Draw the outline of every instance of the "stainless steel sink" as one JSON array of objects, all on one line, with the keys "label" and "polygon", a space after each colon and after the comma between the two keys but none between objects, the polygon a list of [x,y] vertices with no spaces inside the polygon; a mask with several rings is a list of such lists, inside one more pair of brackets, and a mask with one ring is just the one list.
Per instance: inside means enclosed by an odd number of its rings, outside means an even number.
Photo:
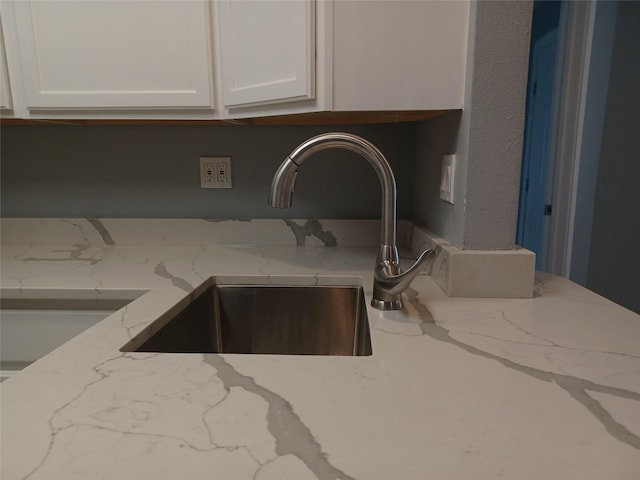
[{"label": "stainless steel sink", "polygon": [[189,353],[214,353],[359,356],[372,354],[369,326],[362,286],[247,285],[215,284],[208,287],[177,313],[158,319],[123,347],[121,351]]}]

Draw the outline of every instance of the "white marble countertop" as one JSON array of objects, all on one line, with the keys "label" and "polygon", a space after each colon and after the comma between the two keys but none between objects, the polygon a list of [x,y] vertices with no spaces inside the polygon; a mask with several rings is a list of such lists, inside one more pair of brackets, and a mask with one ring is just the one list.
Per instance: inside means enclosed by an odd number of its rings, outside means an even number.
[{"label": "white marble countertop", "polygon": [[[640,316],[562,278],[538,274],[534,299],[475,299],[446,297],[429,276],[421,275],[412,283],[403,312],[382,312],[368,308],[374,355],[365,357],[120,353],[119,347],[211,275],[356,277],[363,280],[369,301],[376,249],[361,241],[377,231],[362,223],[355,233],[314,224],[295,226],[263,230],[261,222],[143,222],[116,220],[2,220],[2,295],[25,298],[45,295],[96,298],[139,296],[131,303],[2,384],[2,479],[307,479],[640,479]],[[238,237],[254,239],[238,245]]]}]

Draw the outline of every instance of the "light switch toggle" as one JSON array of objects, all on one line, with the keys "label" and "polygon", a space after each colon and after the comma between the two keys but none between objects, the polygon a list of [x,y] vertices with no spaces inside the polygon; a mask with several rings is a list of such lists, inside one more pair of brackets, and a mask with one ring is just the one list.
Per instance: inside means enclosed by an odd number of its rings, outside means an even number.
[{"label": "light switch toggle", "polygon": [[456,166],[456,157],[454,153],[450,155],[444,155],[443,159],[441,176],[440,195],[441,199],[451,204],[454,204],[454,189]]},{"label": "light switch toggle", "polygon": [[201,188],[232,188],[231,157],[200,157],[200,172]]}]

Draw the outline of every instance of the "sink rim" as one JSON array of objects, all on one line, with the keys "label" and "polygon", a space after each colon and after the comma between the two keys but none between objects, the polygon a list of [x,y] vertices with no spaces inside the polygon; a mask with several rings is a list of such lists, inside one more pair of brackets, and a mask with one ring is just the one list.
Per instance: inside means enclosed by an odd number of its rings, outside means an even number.
[{"label": "sink rim", "polygon": [[[144,353],[135,351],[154,336],[202,294],[210,288],[221,287],[282,287],[337,288],[341,287],[359,289],[362,295],[363,307],[370,352],[367,356],[372,355],[371,334],[371,327],[366,299],[367,294],[362,277],[349,275],[255,275],[212,275],[183,297],[162,314],[141,326],[140,331],[118,349],[122,353]],[[203,353],[207,354],[242,355],[261,355],[257,353],[241,353],[221,352],[219,353]],[[291,356],[291,354],[279,354],[286,356]],[[157,352],[161,353],[173,353],[171,352]]]}]

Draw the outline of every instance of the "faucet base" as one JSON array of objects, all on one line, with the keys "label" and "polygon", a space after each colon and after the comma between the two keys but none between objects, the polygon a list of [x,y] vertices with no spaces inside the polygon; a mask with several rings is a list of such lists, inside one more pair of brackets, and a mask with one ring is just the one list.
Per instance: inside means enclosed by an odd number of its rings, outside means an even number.
[{"label": "faucet base", "polygon": [[385,301],[379,300],[372,298],[371,302],[371,306],[376,309],[388,311],[397,310],[402,310],[403,306],[402,300]]}]

